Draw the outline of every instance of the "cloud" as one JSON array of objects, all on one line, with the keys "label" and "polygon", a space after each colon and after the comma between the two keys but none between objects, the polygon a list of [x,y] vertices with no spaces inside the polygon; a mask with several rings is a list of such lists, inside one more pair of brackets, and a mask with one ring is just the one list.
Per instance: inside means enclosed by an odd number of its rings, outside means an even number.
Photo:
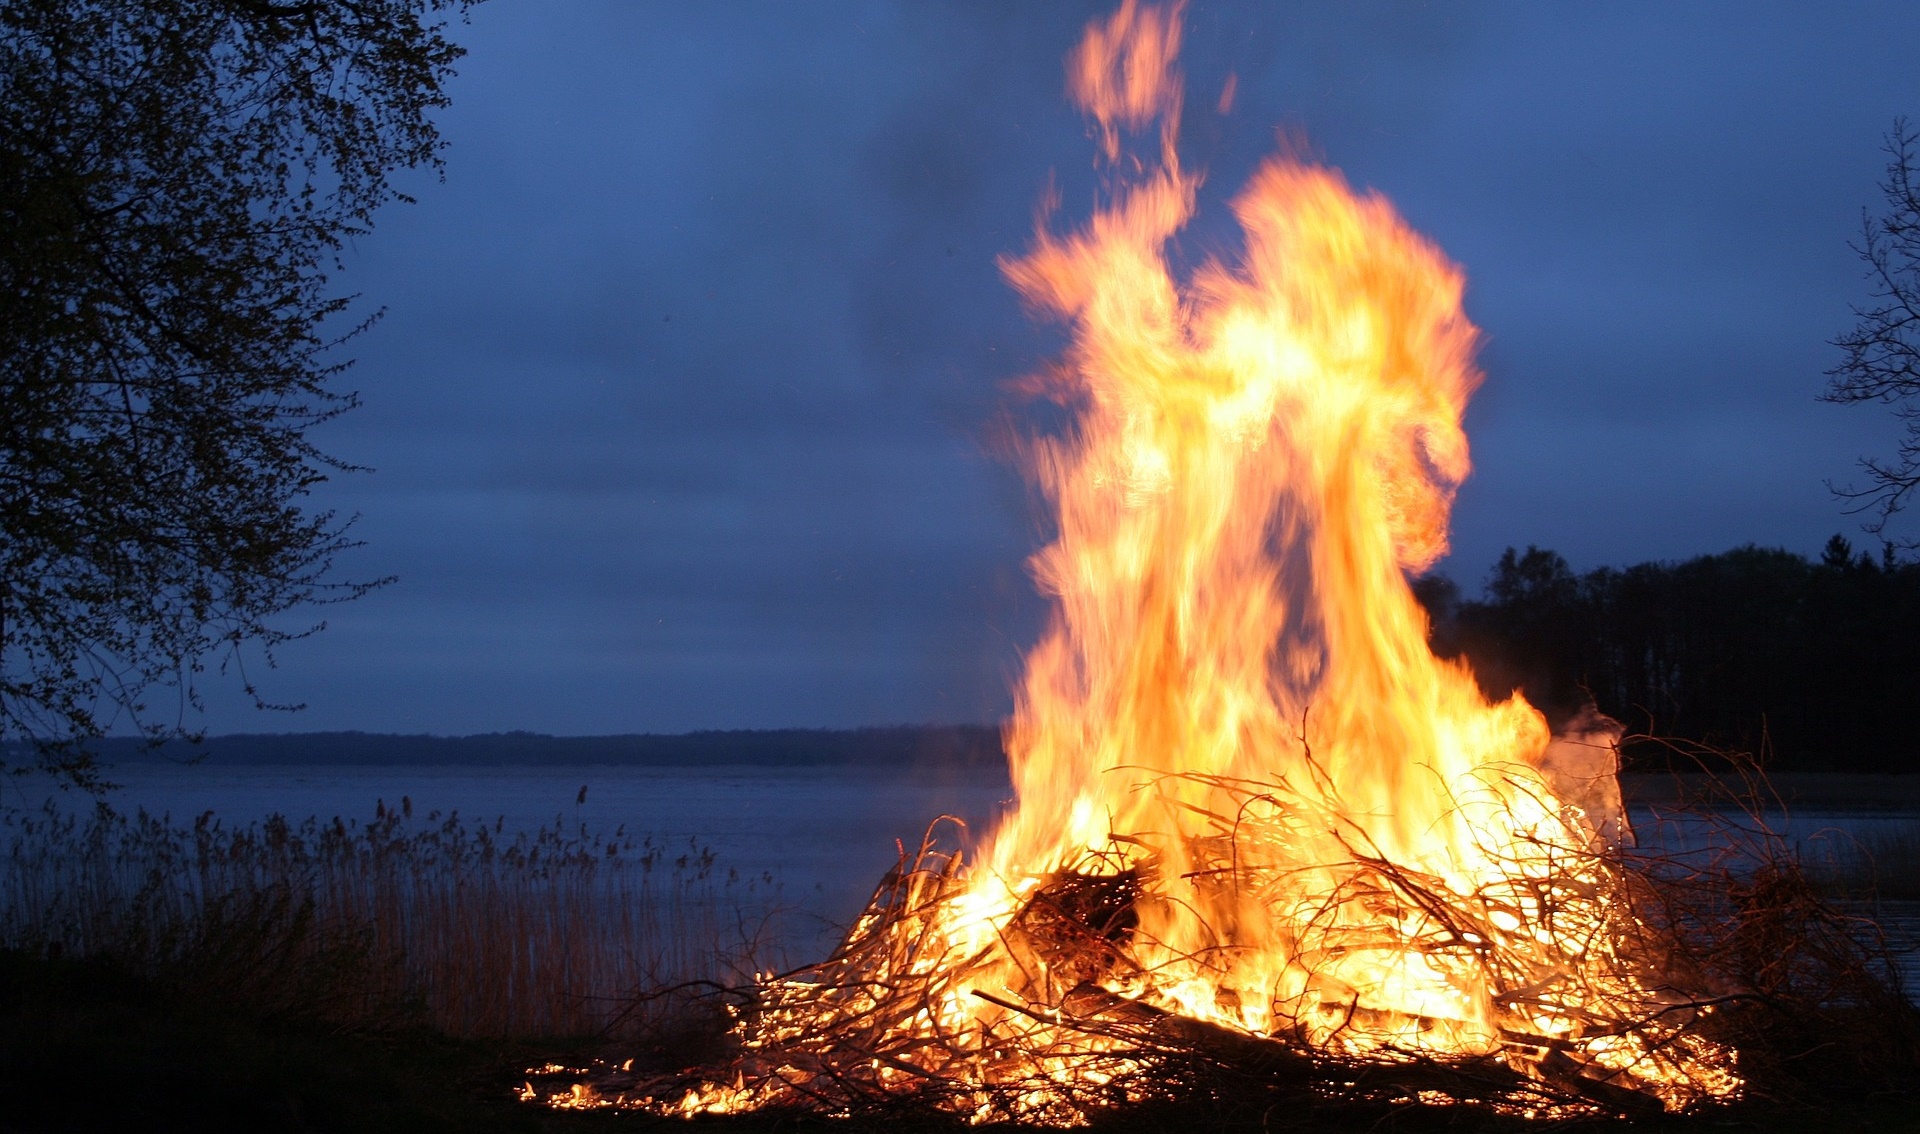
[{"label": "cloud", "polygon": [[[224,689],[208,722],[218,731],[281,727],[582,732],[994,718],[1042,612],[1022,567],[1042,526],[1015,469],[987,452],[1007,384],[1058,350],[1060,329],[1032,324],[1000,277],[996,257],[1025,247],[1042,192],[1058,187],[1063,225],[1084,216],[1098,192],[1085,126],[1061,98],[1060,60],[1101,4],[633,4],[608,2],[480,8],[446,124],[448,175],[358,243],[342,281],[390,315],[354,347],[365,408],[323,431],[330,450],[379,470],[327,485],[318,502],[364,515],[349,574],[400,574],[397,586],[330,614],[332,629],[288,649],[267,693],[313,706],[303,717],[260,719]],[[1920,17],[1895,4],[1816,12],[1789,5],[1569,9],[1448,3],[1293,6],[1195,1],[1188,8],[1186,155],[1210,171],[1185,256],[1232,251],[1226,203],[1284,127],[1384,194],[1467,268],[1490,380],[1469,417],[1478,470],[1461,495],[1453,572],[1471,585],[1507,543],[1553,545],[1582,565],[1711,552],[1752,540],[1810,552],[1847,521],[1821,487],[1890,435],[1882,420],[1812,402],[1859,281],[1846,245],[1879,171],[1876,141],[1896,112],[1920,112]],[[1238,75],[1234,116],[1212,109],[1228,72]]]}]

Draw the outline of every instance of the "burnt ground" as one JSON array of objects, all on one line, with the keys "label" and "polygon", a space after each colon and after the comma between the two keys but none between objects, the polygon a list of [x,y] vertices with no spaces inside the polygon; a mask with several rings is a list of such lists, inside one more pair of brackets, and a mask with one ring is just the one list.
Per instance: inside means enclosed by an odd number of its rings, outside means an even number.
[{"label": "burnt ground", "polygon": [[[271,1017],[135,976],[107,961],[48,959],[0,952],[0,1134],[83,1131],[439,1132],[700,1131],[716,1134],[954,1130],[952,1123],[904,1114],[883,1120],[832,1122],[803,1117],[766,1115],[684,1122],[628,1113],[561,1113],[520,1104],[511,1097],[529,1064],[589,1056],[592,1042],[462,1042],[424,1031],[351,1031],[303,1018]],[[1478,1115],[1415,1107],[1392,1112],[1338,1115],[1176,1108],[1132,1112],[1100,1125],[1115,1134],[1216,1130],[1297,1131],[1516,1129]],[[1586,1124],[1587,1129],[1673,1132],[1749,1130],[1765,1134],[1843,1130],[1920,1131],[1920,1093],[1902,1098],[1859,1099],[1820,1108],[1732,1111],[1694,1117]]]}]

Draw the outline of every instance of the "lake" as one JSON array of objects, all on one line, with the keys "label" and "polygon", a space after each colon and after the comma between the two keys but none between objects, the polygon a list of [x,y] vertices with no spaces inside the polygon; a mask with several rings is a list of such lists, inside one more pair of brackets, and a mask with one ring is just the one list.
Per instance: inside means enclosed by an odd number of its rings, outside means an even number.
[{"label": "lake", "polygon": [[[934,818],[950,814],[983,834],[1009,801],[1012,791],[1004,774],[973,769],[906,772],[871,768],[729,766],[701,768],[594,765],[567,767],[335,767],[136,764],[113,768],[111,778],[123,786],[109,798],[121,810],[143,809],[184,823],[209,810],[226,825],[243,825],[270,815],[369,820],[379,806],[411,802],[416,821],[453,814],[522,832],[557,823],[570,832],[649,834],[670,845],[690,839],[715,852],[718,866],[751,878],[772,877],[803,952],[824,947],[858,911],[903,847],[913,850]],[[1903,800],[1897,809],[1862,800],[1849,806],[1809,806],[1769,819],[1769,825],[1812,847],[1882,840],[1890,833],[1920,830],[1920,813]],[[1687,825],[1662,824],[1647,807],[1634,807],[1633,819],[1643,844],[1686,845]],[[1888,903],[1889,928],[1910,945],[1920,933],[1920,903]],[[38,805],[16,781],[5,786],[7,803]],[[1912,953],[1911,974],[1920,978],[1920,953]]]},{"label": "lake", "polygon": [[[408,767],[123,765],[108,777],[121,786],[108,799],[120,811],[144,810],[186,824],[208,810],[229,827],[268,817],[370,820],[381,803],[392,809],[409,800],[416,822],[457,813],[462,819],[502,824],[509,833],[553,825],[607,836],[620,829],[673,845],[692,839],[715,853],[718,866],[752,878],[770,874],[802,921],[838,925],[852,921],[903,847],[915,849],[934,818],[948,814],[983,832],[1012,794],[1005,774],[966,771],[915,774],[874,769],[749,767],[685,768],[590,766],[551,768],[434,766]],[[38,806],[40,799],[9,783],[7,802]]]}]

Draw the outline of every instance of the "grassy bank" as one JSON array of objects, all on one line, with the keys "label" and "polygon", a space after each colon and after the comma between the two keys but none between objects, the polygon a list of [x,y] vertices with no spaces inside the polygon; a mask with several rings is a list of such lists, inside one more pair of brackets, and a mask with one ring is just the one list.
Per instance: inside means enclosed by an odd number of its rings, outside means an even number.
[{"label": "grassy bank", "polygon": [[697,981],[738,982],[779,955],[761,936],[779,912],[771,878],[741,879],[699,846],[549,827],[520,835],[434,813],[417,816],[405,801],[364,823],[271,820],[230,829],[205,816],[186,827],[142,814],[27,812],[0,813],[0,1132],[88,1130],[376,1131],[573,1129],[605,1117],[559,1115],[518,1104],[512,1096],[524,1068],[581,1049],[653,1052],[719,1026],[674,997],[642,998],[641,992]]},{"label": "grassy bank", "polygon": [[[629,1056],[675,1068],[719,1053],[724,1020],[696,999],[635,995],[691,981],[738,982],[748,971],[777,964],[762,949],[767,880],[736,878],[699,848],[550,828],[520,837],[446,816],[413,814],[404,803],[364,824],[268,822],[229,830],[207,818],[184,828],[142,816],[13,814],[0,821],[0,1133],[84,1130],[461,1131],[685,1130],[686,1123],[631,1113],[565,1113],[513,1101],[527,1067]],[[1845,1128],[1920,1132],[1914,1099],[1858,1096],[1811,1109],[1786,1107],[1597,1125],[1648,1130],[1812,1131]],[[1099,1125],[1112,1131],[1354,1129],[1349,1121],[1226,1105],[1131,1111]],[[1371,1130],[1491,1129],[1486,1117],[1429,1106],[1368,1116]],[[698,1123],[725,1131],[870,1130],[874,1124],[763,1114]],[[921,1112],[885,1123],[898,1132],[954,1128]]]},{"label": "grassy bank", "polygon": [[112,958],[50,959],[15,952],[0,953],[0,1127],[11,1132],[170,1130],[243,1131],[499,1131],[539,1129],[536,1117],[495,1101],[506,1085],[488,1081],[512,1055],[503,1048],[416,1030],[346,1031],[299,1012],[261,1011],[185,981],[138,973]]},{"label": "grassy bank", "polygon": [[49,809],[0,816],[0,947],[46,957],[111,957],[127,971],[237,1003],[304,1014],[352,1030],[422,1027],[459,1038],[633,1033],[650,1022],[633,1011],[636,991],[702,980],[735,982],[779,958],[768,936],[779,906],[772,878],[742,879],[696,843],[666,845],[621,831],[605,837],[555,824],[527,834],[432,813],[416,818],[405,801],[366,823],[269,820],[231,829],[207,815],[184,827],[147,815],[65,814]]},{"label": "grassy bank", "polygon": [[[0,1129],[15,1134],[193,1130],[214,1134],[233,1132],[552,1134],[617,1130],[725,1134],[798,1134],[808,1130],[869,1134],[877,1124],[768,1114],[688,1122],[624,1112],[557,1112],[521,1105],[511,1098],[524,1066],[598,1050],[594,1041],[459,1040],[427,1030],[344,1031],[295,1014],[266,1014],[165,981],[134,974],[108,959],[53,959],[0,951]],[[1113,1134],[1163,1134],[1192,1131],[1335,1133],[1364,1129],[1395,1131],[1529,1129],[1433,1108],[1411,1107],[1360,1125],[1283,1114],[1237,1113],[1224,1108],[1140,1111],[1095,1126]],[[1577,1128],[1627,1131],[1804,1134],[1842,1130],[1920,1132],[1920,1112],[1909,1099],[1860,1099],[1820,1109],[1731,1110],[1690,1117],[1592,1123]],[[963,1126],[919,1116],[884,1124],[891,1134],[963,1130]]]}]

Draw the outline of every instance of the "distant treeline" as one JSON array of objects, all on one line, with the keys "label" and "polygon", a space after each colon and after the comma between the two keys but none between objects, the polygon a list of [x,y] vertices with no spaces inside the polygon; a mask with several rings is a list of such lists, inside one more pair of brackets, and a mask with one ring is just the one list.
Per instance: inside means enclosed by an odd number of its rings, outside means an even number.
[{"label": "distant treeline", "polygon": [[[1837,535],[1817,562],[1787,551],[1750,546],[1676,563],[1656,562],[1576,573],[1559,554],[1535,547],[1505,551],[1476,600],[1443,576],[1423,576],[1414,588],[1432,618],[1432,645],[1442,657],[1466,657],[1490,697],[1520,689],[1558,725],[1590,702],[1634,732],[1753,754],[1780,771],[1920,772],[1920,563],[1859,554]],[[876,727],[851,730],[795,729],[565,737],[519,732],[453,737],[348,732],[232,735],[153,749],[130,737],[98,741],[95,751],[107,763],[202,760],[219,765],[506,765],[807,766],[1003,768],[999,729],[983,725]],[[1642,741],[1628,747],[1629,766],[1650,770],[1670,764],[1664,746]]]},{"label": "distant treeline", "polygon": [[94,743],[95,754],[106,764],[199,761],[219,765],[445,765],[514,766],[577,765],[721,766],[1004,767],[998,729],[988,725],[874,727],[850,730],[808,729],[709,731],[670,735],[638,734],[586,737],[560,737],[520,731],[456,737],[337,732],[211,736],[195,746],[174,741],[154,749],[137,738],[111,738]]},{"label": "distant treeline", "polygon": [[[1914,730],[1920,701],[1920,564],[1856,553],[1845,539],[1835,535],[1817,562],[1783,550],[1750,546],[1676,563],[1653,562],[1576,574],[1559,554],[1544,549],[1507,550],[1490,574],[1481,599],[1465,601],[1452,581],[1433,575],[1417,580],[1416,591],[1432,616],[1434,649],[1443,656],[1466,656],[1489,695],[1502,696],[1518,687],[1556,722],[1574,714],[1588,699],[1633,731],[1751,753],[1781,770],[1920,771],[1920,739]],[[1629,766],[1656,767],[1669,761],[1663,746],[1643,742],[1628,747]]]}]

